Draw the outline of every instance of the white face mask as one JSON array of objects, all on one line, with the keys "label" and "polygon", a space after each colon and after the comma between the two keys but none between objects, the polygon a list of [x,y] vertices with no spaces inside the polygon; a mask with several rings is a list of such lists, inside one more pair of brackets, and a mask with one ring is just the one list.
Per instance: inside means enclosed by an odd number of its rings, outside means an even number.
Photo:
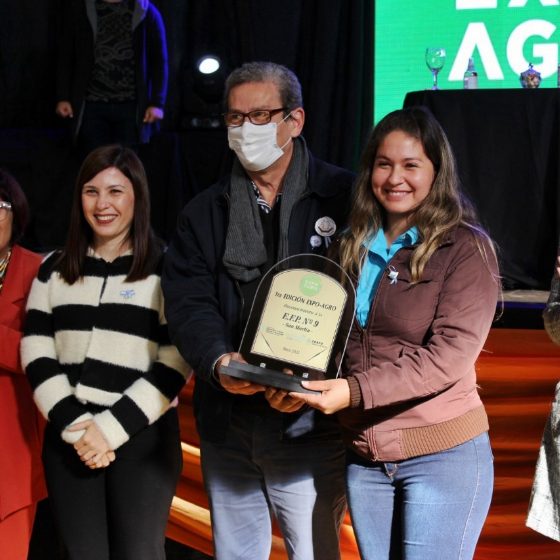
[{"label": "white face mask", "polygon": [[228,140],[229,146],[236,154],[245,169],[251,171],[261,171],[269,167],[283,155],[283,148],[290,142],[291,138],[280,148],[277,144],[277,123],[271,122],[264,125],[255,125],[247,120],[241,126],[228,128]]}]

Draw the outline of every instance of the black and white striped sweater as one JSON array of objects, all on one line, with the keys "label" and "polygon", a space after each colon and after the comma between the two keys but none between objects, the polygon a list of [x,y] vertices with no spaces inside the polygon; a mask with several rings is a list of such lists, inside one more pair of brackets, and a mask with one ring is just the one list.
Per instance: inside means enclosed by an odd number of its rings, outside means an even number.
[{"label": "black and white striped sweater", "polygon": [[32,286],[27,305],[27,315],[21,347],[22,363],[34,391],[34,399],[43,415],[59,429],[64,440],[70,443],[78,440],[84,432],[70,432],[65,429],[78,421],[93,419],[105,437],[112,450],[116,449],[145,426],[154,422],[168,410],[191,371],[170,341],[164,316],[164,303],[160,285],[161,265],[145,279],[133,282],[124,282],[132,261],[132,255],[123,256],[110,263],[91,255],[86,258],[83,277],[72,285],[67,284],[53,267],[57,256],[53,254],[44,261]]}]

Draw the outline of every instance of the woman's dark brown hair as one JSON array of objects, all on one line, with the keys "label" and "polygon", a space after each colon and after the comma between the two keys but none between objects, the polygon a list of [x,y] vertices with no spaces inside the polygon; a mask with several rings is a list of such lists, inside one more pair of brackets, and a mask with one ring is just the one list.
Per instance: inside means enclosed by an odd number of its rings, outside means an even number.
[{"label": "woman's dark brown hair", "polygon": [[29,217],[29,209],[26,197],[21,187],[14,177],[5,170],[0,169],[0,199],[11,204],[13,217],[12,224],[12,232],[10,241],[10,245],[12,245],[20,240],[28,223]]},{"label": "woman's dark brown hair", "polygon": [[116,168],[129,179],[133,187],[134,197],[134,214],[128,238],[133,252],[133,260],[126,281],[134,281],[147,277],[152,271],[162,252],[162,244],[156,239],[150,224],[150,198],[145,170],[137,155],[129,148],[118,145],[107,145],[93,150],[85,159],[79,171],[74,191],[68,235],[65,247],[58,262],[58,270],[67,283],[74,284],[84,273],[84,264],[88,249],[92,245],[93,233],[83,214],[82,205],[82,190],[84,185],[105,169]]}]

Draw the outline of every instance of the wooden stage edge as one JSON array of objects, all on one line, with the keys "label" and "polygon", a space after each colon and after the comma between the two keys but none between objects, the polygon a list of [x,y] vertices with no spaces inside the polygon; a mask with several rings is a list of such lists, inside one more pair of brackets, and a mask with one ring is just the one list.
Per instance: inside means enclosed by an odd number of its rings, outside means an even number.
[{"label": "wooden stage edge", "polygon": [[[560,379],[560,346],[555,346],[548,338],[543,329],[522,329],[494,328],[476,365],[480,393],[489,414],[491,440],[495,458],[495,486],[492,504],[475,555],[475,560],[557,560],[560,556],[560,543],[547,538],[526,527],[525,520],[538,451],[544,426],[550,410],[556,384]],[[200,456],[192,409],[192,379],[181,394],[179,410],[183,443],[184,467],[171,510],[167,531],[167,537],[212,556],[210,517],[200,469]],[[347,515],[341,534],[342,560],[355,560],[359,557],[350,521]],[[283,560],[287,558],[279,533],[276,528],[270,559]]]}]

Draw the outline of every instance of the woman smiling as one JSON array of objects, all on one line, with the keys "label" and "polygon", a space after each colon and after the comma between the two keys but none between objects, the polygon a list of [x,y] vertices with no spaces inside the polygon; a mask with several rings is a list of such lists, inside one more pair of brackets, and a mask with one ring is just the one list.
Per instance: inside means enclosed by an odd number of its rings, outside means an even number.
[{"label": "woman smiling", "polygon": [[356,283],[357,316],[350,334],[340,379],[303,383],[320,395],[290,394],[327,413],[337,412],[348,448],[346,482],[352,520],[362,559],[421,559],[440,560],[472,558],[490,503],[493,486],[493,460],[488,434],[488,419],[477,389],[475,363],[488,335],[501,288],[493,243],[479,224],[475,212],[461,191],[451,148],[440,125],[428,111],[417,107],[389,113],[374,129],[365,148],[348,230],[340,242],[341,264]]},{"label": "woman smiling", "polygon": [[93,151],[84,161],[76,183],[68,238],[64,251],[50,255],[42,265],[30,295],[21,356],[39,408],[48,421],[43,456],[47,483],[55,516],[71,560],[108,560],[112,558],[132,558],[140,560],[164,560],[164,530],[182,461],[175,399],[190,371],[169,341],[160,285],[162,246],[155,238],[149,224],[149,194],[144,169],[133,151],[119,146],[105,146]]}]

